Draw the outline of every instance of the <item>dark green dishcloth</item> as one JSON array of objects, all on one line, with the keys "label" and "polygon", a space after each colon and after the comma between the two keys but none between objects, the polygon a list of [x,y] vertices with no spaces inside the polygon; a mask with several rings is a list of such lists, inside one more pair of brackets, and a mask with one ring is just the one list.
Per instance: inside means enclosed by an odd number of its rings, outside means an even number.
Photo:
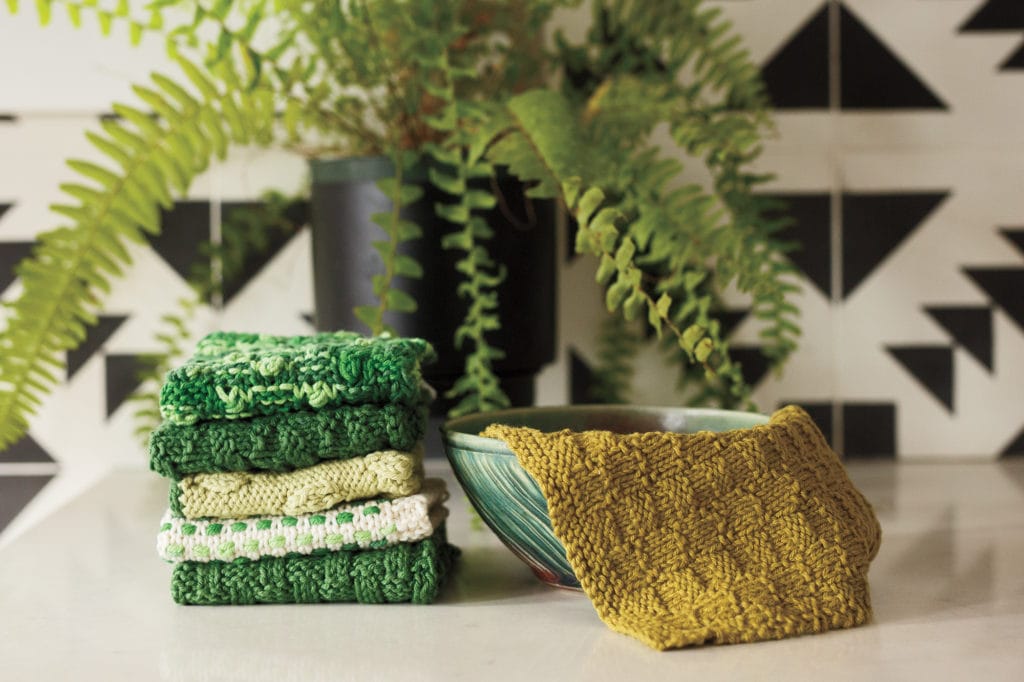
[{"label": "dark green dishcloth", "polygon": [[189,474],[257,470],[281,472],[311,466],[325,459],[347,459],[380,450],[393,449],[409,452],[422,438],[427,424],[428,408],[426,398],[416,404],[356,405],[254,417],[246,420],[225,420],[198,422],[190,426],[165,422],[152,433],[149,446],[151,470],[176,481]]},{"label": "dark green dishcloth", "polygon": [[175,565],[172,580],[172,597],[177,603],[204,605],[341,602],[379,603],[400,602],[428,604],[434,601],[460,550],[447,543],[442,526],[430,537],[415,543],[395,545],[384,549],[341,551],[309,555],[294,555],[228,562],[186,562]]},{"label": "dark green dishcloth", "polygon": [[384,336],[369,338],[350,332],[340,332],[291,337],[222,332],[215,332],[200,341],[193,356],[185,365],[168,373],[161,391],[160,405],[162,418],[173,423],[190,425],[203,420],[237,419],[351,404],[415,403],[420,400],[422,385],[420,363],[434,360],[433,348],[423,339]]}]

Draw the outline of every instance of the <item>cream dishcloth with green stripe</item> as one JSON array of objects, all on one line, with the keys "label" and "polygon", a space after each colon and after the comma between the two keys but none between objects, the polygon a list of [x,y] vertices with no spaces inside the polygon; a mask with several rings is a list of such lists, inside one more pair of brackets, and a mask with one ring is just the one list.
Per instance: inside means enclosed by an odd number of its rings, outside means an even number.
[{"label": "cream dishcloth with green stripe", "polygon": [[188,518],[228,518],[265,515],[289,515],[310,513],[325,510],[343,502],[380,496],[397,497],[413,494],[420,489],[422,478],[422,445],[412,452],[380,451],[347,460],[330,460],[305,468],[283,473],[263,472],[240,472],[193,474],[171,484],[170,503],[172,514]]},{"label": "cream dishcloth with green stripe", "polygon": [[265,516],[209,520],[193,520],[172,517],[169,509],[164,515],[157,541],[157,550],[160,558],[174,563],[184,561],[232,561],[240,557],[256,560],[269,556],[281,557],[292,553],[309,554],[321,550],[337,551],[341,550],[378,549],[400,543],[416,542],[430,536],[448,514],[442,503],[447,497],[445,482],[439,479],[426,479],[419,493],[390,500],[374,500],[340,505],[327,511],[289,516]]}]

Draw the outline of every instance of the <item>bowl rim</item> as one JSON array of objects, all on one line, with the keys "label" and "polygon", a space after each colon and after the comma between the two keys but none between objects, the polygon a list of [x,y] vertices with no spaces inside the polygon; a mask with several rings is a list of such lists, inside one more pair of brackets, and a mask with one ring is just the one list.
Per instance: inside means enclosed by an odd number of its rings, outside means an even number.
[{"label": "bowl rim", "polygon": [[715,408],[693,408],[682,406],[656,406],[619,404],[615,405],[601,404],[576,404],[560,406],[538,406],[511,408],[481,413],[474,413],[447,420],[440,427],[443,444],[499,456],[517,457],[502,440],[481,436],[477,434],[458,430],[460,423],[479,420],[484,415],[497,421],[504,417],[542,413],[571,413],[584,414],[592,412],[620,412],[658,414],[663,414],[668,411],[683,417],[716,416],[725,415],[751,417],[751,426],[768,424],[769,416],[756,412]]}]

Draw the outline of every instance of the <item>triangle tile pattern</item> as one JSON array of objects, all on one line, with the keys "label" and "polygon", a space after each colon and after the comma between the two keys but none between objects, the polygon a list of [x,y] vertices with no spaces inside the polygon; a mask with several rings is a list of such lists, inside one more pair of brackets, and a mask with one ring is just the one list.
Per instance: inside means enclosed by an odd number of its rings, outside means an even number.
[{"label": "triangle tile pattern", "polygon": [[1017,70],[1024,69],[1024,44],[1022,44],[1019,50],[1009,56],[1005,61],[1000,64],[1000,70]]},{"label": "triangle tile pattern", "polygon": [[894,458],[896,453],[896,407],[894,403],[844,403],[842,407],[844,438],[842,449],[843,455],[848,458]]},{"label": "triangle tile pattern", "polygon": [[987,0],[960,28],[960,32],[977,31],[1024,29],[1024,5],[1018,0]]},{"label": "triangle tile pattern", "polygon": [[966,350],[992,373],[993,367],[993,350],[992,311],[990,307],[952,306],[927,306],[924,310],[954,338],[956,342]]},{"label": "triangle tile pattern", "polygon": [[1024,331],[1024,294],[1024,268],[994,267],[967,267],[964,272],[985,291],[999,307],[1010,316],[1022,331]]},{"label": "triangle tile pattern", "polygon": [[930,394],[942,403],[951,414],[953,413],[953,350],[949,347],[930,345],[917,345],[913,346],[888,346],[887,350]]},{"label": "triangle tile pattern", "polygon": [[124,316],[99,316],[97,324],[87,329],[87,335],[84,341],[76,348],[67,352],[67,377],[69,382],[82,366],[95,354],[128,317]]},{"label": "triangle tile pattern", "polygon": [[840,99],[842,109],[947,109],[946,104],[883,43],[876,37],[872,31],[844,6],[840,4],[840,43],[842,54],[840,61]]},{"label": "triangle tile pattern", "polygon": [[17,277],[14,268],[23,259],[30,254],[36,242],[20,242],[6,242],[0,243],[0,293],[6,290],[14,281]]},{"label": "triangle tile pattern", "polygon": [[[960,28],[960,32],[976,32],[1024,30],[1024,4],[1019,0],[987,0]],[[1021,47],[999,66],[1001,70],[1018,69],[1024,68],[1024,42]]]},{"label": "triangle tile pattern", "polygon": [[179,275],[184,280],[188,280],[192,266],[202,257],[199,246],[209,241],[211,236],[210,202],[206,201],[182,201],[176,203],[171,209],[161,211],[161,233],[150,240],[154,249]]},{"label": "triangle tile pattern", "polygon": [[926,218],[948,195],[944,192],[928,192],[924,193],[844,193],[842,201],[842,228],[843,298],[848,297],[854,289],[880,265]]},{"label": "triangle tile pattern", "polygon": [[715,318],[720,322],[720,336],[724,339],[730,337],[737,327],[749,316],[750,309],[735,309],[733,310],[723,310],[714,314]]},{"label": "triangle tile pattern", "polygon": [[140,384],[139,374],[146,368],[148,363],[154,356],[146,354],[112,354],[105,356],[106,402],[106,415],[108,419],[117,410]]},{"label": "triangle tile pattern", "polygon": [[1007,445],[1001,452],[1001,456],[1024,456],[1024,428],[1022,428],[1017,434]]},{"label": "triangle tile pattern", "polygon": [[796,265],[827,299],[831,299],[831,280],[832,276],[831,257],[831,196],[827,193],[815,193],[811,194],[772,194],[772,198],[783,202],[786,206],[776,215],[768,215],[769,218],[788,216],[792,222],[777,234],[780,239],[799,241],[800,248],[788,254],[788,258]]},{"label": "triangle tile pattern", "polygon": [[762,71],[767,90],[774,107],[782,109],[829,108],[829,50],[828,7],[827,2],[764,64]]},{"label": "triangle tile pattern", "polygon": [[[896,454],[896,404],[889,402],[859,402],[841,403],[791,400],[779,402],[779,407],[788,404],[797,404],[809,413],[832,447],[845,458],[894,458]],[[844,426],[843,442],[838,442],[834,431],[833,416],[836,406],[840,409]]]},{"label": "triangle tile pattern", "polygon": [[753,388],[764,379],[770,368],[770,363],[768,358],[763,355],[761,347],[757,346],[750,346],[738,345],[729,347],[729,353],[732,359],[741,364],[741,373],[746,383]]},{"label": "triangle tile pattern", "polygon": [[0,462],[12,462],[53,463],[56,461],[29,435],[27,434],[5,450],[0,452]]},{"label": "triangle tile pattern", "polygon": [[[296,233],[269,228],[266,232],[267,242],[248,252],[237,275],[224,281],[222,289],[223,301],[225,305],[249,283],[275,255],[280,252]],[[247,214],[262,206],[261,202],[223,202],[221,206],[222,221],[244,221]]]},{"label": "triangle tile pattern", "polygon": [[0,476],[0,533],[4,530],[10,523],[31,501],[53,477],[53,475],[27,475],[23,476]]},{"label": "triangle tile pattern", "polygon": [[[840,108],[847,110],[933,109],[946,110],[947,105],[885,44],[856,16],[840,3],[835,3],[835,11],[839,11],[840,87]],[[829,28],[829,14],[833,10],[832,3],[824,3],[764,65],[763,73],[769,95],[777,109],[825,109],[831,106],[829,95],[831,38]]]},{"label": "triangle tile pattern", "polygon": [[999,231],[1008,240],[1013,243],[1016,248],[1024,255],[1024,228],[1004,228]]}]

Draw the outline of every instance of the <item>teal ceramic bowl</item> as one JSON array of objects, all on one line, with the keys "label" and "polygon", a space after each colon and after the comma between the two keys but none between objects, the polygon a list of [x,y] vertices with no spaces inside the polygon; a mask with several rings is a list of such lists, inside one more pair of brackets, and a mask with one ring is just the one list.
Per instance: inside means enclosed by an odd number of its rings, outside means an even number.
[{"label": "teal ceramic bowl", "polygon": [[513,552],[530,567],[540,580],[550,585],[577,590],[581,587],[567,560],[564,548],[553,533],[545,500],[537,483],[520,465],[516,456],[503,441],[478,436],[491,423],[530,427],[547,432],[569,429],[574,431],[605,430],[621,433],[660,431],[680,432],[721,431],[750,427],[768,422],[765,415],[725,410],[597,405],[577,405],[562,407],[531,407],[476,414],[448,421],[442,428],[442,439],[446,453],[459,482],[482,519]]}]

